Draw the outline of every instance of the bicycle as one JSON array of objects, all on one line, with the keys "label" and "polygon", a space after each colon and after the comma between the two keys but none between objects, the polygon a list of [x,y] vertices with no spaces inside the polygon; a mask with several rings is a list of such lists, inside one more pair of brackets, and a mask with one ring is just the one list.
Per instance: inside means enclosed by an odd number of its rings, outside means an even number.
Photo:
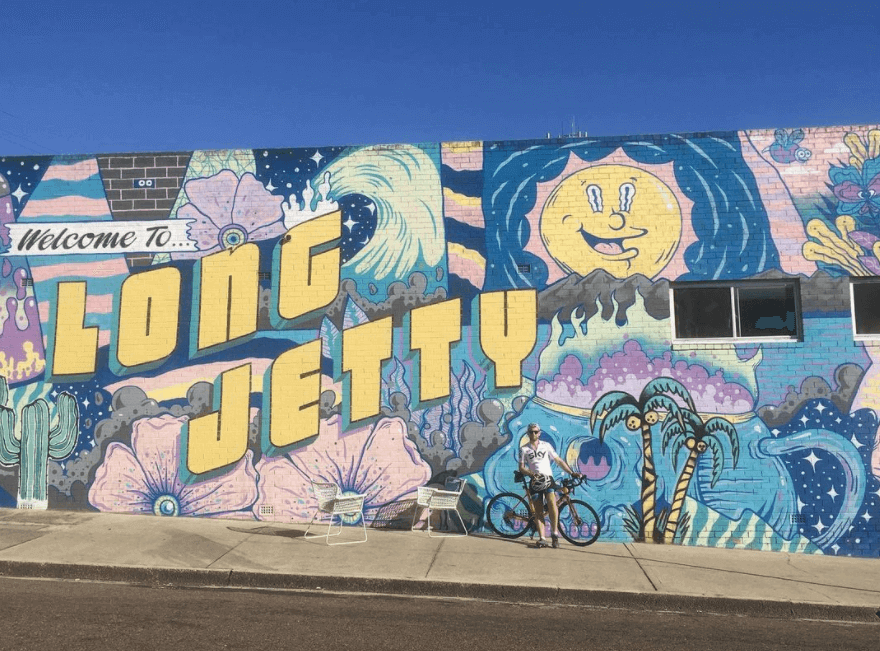
[{"label": "bicycle", "polygon": [[[514,480],[522,484],[526,497],[510,492],[500,493],[491,498],[487,505],[486,518],[489,527],[499,536],[510,539],[516,539],[530,531],[533,539],[538,531],[534,509],[529,496],[527,478],[518,469],[514,474]],[[569,542],[578,546],[589,546],[598,539],[601,529],[600,519],[596,511],[586,502],[571,497],[575,488],[585,482],[587,478],[581,477],[563,479],[561,487],[557,485],[556,497],[559,514],[559,533]]]}]

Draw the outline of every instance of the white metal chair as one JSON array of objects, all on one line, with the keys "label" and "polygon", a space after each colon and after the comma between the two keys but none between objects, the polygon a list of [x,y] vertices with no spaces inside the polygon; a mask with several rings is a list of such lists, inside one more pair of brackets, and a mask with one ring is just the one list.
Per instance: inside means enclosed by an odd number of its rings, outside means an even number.
[{"label": "white metal chair", "polygon": [[[462,480],[456,480],[458,487],[454,490],[442,490],[424,486],[417,489],[416,505],[411,530],[416,531],[416,523],[422,510],[426,508],[427,533],[432,537],[458,537],[467,536],[467,529],[457,507],[466,482]],[[452,511],[457,516],[464,533],[460,534],[447,533],[443,534],[432,534],[431,519],[431,511]]]},{"label": "white metal chair", "polygon": [[[368,541],[363,511],[365,495],[349,495],[343,496],[340,488],[334,483],[312,481],[312,489],[317,499],[317,509],[302,538],[313,538],[326,537],[328,545],[354,544]],[[364,536],[362,540],[358,540],[330,543],[330,537],[342,534],[343,516],[359,516],[363,529]],[[322,514],[329,517],[328,530],[326,534],[315,534],[309,535],[309,531],[316,518]],[[339,516],[339,531],[332,533],[334,519]]]}]

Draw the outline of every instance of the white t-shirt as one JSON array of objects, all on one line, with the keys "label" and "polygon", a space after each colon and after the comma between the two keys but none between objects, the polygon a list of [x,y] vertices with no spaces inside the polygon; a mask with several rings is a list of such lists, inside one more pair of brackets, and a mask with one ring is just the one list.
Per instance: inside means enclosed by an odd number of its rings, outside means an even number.
[{"label": "white t-shirt", "polygon": [[520,448],[520,459],[529,471],[544,475],[552,475],[551,460],[557,457],[555,450],[551,444],[546,441],[538,440],[537,449],[533,449],[531,445],[527,444]]}]

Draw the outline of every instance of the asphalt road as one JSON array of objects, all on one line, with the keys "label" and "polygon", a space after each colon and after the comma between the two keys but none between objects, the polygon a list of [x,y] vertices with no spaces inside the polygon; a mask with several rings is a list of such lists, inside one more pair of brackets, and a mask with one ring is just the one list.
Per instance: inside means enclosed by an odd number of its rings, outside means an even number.
[{"label": "asphalt road", "polygon": [[22,651],[58,648],[69,651],[241,649],[251,651],[290,649],[425,650],[436,649],[461,651],[494,649],[535,651],[543,649],[662,650],[700,649],[704,650],[785,649],[834,651],[879,648],[880,620],[875,624],[763,618],[547,605],[527,605],[480,601],[306,592],[162,588],[111,583],[0,578],[0,610],[4,624],[0,639],[0,648]]}]

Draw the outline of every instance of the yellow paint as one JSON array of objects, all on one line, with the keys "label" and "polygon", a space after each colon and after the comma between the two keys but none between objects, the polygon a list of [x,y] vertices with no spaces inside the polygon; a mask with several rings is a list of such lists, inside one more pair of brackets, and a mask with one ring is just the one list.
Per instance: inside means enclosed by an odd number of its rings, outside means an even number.
[{"label": "yellow paint", "polygon": [[281,249],[280,256],[278,314],[282,319],[291,320],[315,310],[325,307],[335,299],[339,287],[340,251],[338,247],[322,252],[311,253],[313,248],[327,245],[341,237],[341,210],[300,224],[291,229],[278,245]]},{"label": "yellow paint", "polygon": [[517,388],[521,386],[521,363],[531,352],[537,340],[537,294],[533,289],[484,293],[480,295],[480,345],[483,351],[495,364],[495,386],[501,388]]},{"label": "yellow paint", "polygon": [[198,318],[198,351],[203,350],[256,332],[259,295],[259,249],[256,244],[251,243],[232,249],[223,251],[201,258],[197,264],[200,277]]},{"label": "yellow paint", "polygon": [[129,276],[123,283],[120,296],[117,352],[117,360],[123,366],[130,368],[164,359],[173,352],[177,344],[181,276],[179,270],[173,267],[166,267]]},{"label": "yellow paint", "polygon": [[354,422],[377,415],[380,411],[381,379],[381,364],[392,356],[392,317],[388,317],[364,324],[343,331],[343,372],[350,372],[349,395],[350,412],[349,421]]},{"label": "yellow paint", "polygon": [[482,197],[473,197],[457,193],[448,188],[444,187],[443,190],[444,199],[453,201],[460,205],[473,208],[480,208],[482,205]]},{"label": "yellow paint", "polygon": [[219,388],[215,387],[215,393],[219,390],[220,398],[219,409],[209,414],[189,420],[187,431],[187,451],[186,466],[189,472],[196,475],[218,469],[233,463],[242,458],[247,450],[250,412],[249,405],[251,389],[251,368],[249,363],[222,373],[219,379]]},{"label": "yellow paint", "polygon": [[269,436],[272,446],[280,448],[304,441],[318,435],[319,419],[321,340],[315,340],[285,352],[274,361],[271,368],[270,432]]},{"label": "yellow paint", "polygon": [[58,282],[57,292],[53,354],[50,374],[56,376],[92,374],[95,372],[99,330],[97,326],[83,327],[86,311],[86,282],[74,281],[72,282]]},{"label": "yellow paint", "polygon": [[410,350],[419,350],[419,401],[425,401],[448,396],[450,392],[450,345],[461,340],[461,305],[460,298],[426,306],[413,310],[410,314]]},{"label": "yellow paint", "polygon": [[638,168],[624,165],[611,164],[593,166],[566,177],[548,197],[541,214],[540,233],[547,250],[557,263],[568,271],[585,275],[596,269],[604,269],[620,279],[640,273],[650,278],[659,273],[670,261],[681,239],[682,225],[681,209],[673,192],[660,178]]},{"label": "yellow paint", "polygon": [[459,244],[451,242],[447,242],[447,249],[449,253],[472,262],[484,270],[486,266],[486,260],[480,253],[472,249],[467,248]]}]

